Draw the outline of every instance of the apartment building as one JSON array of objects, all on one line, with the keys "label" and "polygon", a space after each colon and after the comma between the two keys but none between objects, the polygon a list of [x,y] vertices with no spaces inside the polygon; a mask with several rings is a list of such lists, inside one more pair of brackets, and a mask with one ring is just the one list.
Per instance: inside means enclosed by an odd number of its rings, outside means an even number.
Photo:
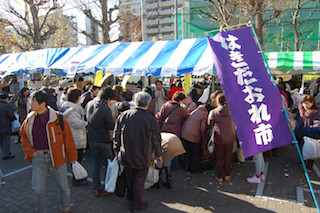
[{"label": "apartment building", "polygon": [[171,40],[175,39],[175,5],[177,5],[177,9],[182,6],[182,0],[144,0],[142,4],[142,37],[144,41],[161,40]]}]

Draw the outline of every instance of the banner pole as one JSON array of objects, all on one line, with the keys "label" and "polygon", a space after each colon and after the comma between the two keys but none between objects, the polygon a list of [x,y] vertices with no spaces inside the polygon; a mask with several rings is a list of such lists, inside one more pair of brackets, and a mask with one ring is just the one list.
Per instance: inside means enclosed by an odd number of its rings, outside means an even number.
[{"label": "banner pole", "polygon": [[[320,213],[320,211],[318,203],[312,186],[307,170],[303,159],[302,154],[300,149],[295,135],[292,129],[290,124],[288,115],[286,110],[283,108],[284,113],[288,123],[290,127],[290,130],[291,134],[293,137],[300,160],[302,163],[304,171],[305,176],[307,180],[308,185],[310,190],[315,204],[317,209],[318,213]],[[254,28],[252,24],[249,24],[251,25],[247,25],[250,27],[253,34],[256,40],[258,45],[261,52],[261,54],[265,63],[270,76],[273,83],[276,86],[274,78],[272,74],[265,55],[263,51],[260,43]]]}]

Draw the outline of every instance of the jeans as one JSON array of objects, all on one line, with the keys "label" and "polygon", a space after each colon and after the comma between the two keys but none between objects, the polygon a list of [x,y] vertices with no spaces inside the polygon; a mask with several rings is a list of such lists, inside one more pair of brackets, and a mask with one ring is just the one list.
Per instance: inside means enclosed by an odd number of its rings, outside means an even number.
[{"label": "jeans", "polygon": [[90,142],[90,147],[92,155],[92,159],[93,177],[93,189],[96,190],[100,190],[103,188],[100,182],[100,177],[101,161],[107,168],[107,159],[111,159],[113,158],[112,147],[112,143],[96,143],[92,142],[91,144]]},{"label": "jeans", "polygon": [[262,171],[263,173],[264,171],[265,163],[264,161],[263,152],[256,154],[253,156],[253,158],[255,165],[256,171],[256,175],[260,175]]},{"label": "jeans", "polygon": [[10,135],[0,135],[0,145],[2,150],[3,156],[4,157],[6,157],[10,155],[11,154],[10,149]]},{"label": "jeans", "polygon": [[47,212],[46,187],[45,189],[46,184],[46,180],[49,172],[54,177],[58,187],[59,191],[60,204],[60,208],[62,211],[66,211],[70,209],[70,189],[68,184],[67,175],[67,163],[63,164],[64,165],[57,167],[53,167],[51,159],[50,154],[43,154],[37,153],[32,159],[32,193],[35,200],[35,212],[41,212],[39,213]]}]

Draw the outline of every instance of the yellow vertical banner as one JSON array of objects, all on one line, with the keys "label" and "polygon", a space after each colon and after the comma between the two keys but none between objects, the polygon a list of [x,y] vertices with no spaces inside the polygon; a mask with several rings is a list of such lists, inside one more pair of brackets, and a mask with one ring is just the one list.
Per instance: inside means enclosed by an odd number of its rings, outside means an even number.
[{"label": "yellow vertical banner", "polygon": [[184,92],[187,93],[187,92],[192,86],[192,75],[190,74],[185,74],[184,81]]},{"label": "yellow vertical banner", "polygon": [[100,71],[96,72],[95,77],[94,85],[97,86],[102,78],[103,78],[103,70],[98,70]]}]

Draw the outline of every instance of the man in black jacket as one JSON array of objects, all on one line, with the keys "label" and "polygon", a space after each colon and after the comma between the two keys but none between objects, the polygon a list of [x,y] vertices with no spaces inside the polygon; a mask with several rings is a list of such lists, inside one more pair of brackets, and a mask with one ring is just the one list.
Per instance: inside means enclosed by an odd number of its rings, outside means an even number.
[{"label": "man in black jacket", "polygon": [[7,93],[5,92],[1,92],[0,95],[0,144],[3,154],[3,160],[7,160],[13,158],[14,158],[14,156],[10,151],[10,144],[11,126],[11,122],[16,119],[16,118],[14,114],[14,109],[11,104],[7,103],[9,102],[9,98]]},{"label": "man in black jacket", "polygon": [[98,97],[92,100],[88,103],[86,112],[88,124],[88,139],[92,153],[93,175],[93,184],[94,194],[96,197],[100,196],[103,187],[100,183],[100,174],[101,162],[103,163],[107,162],[107,159],[111,159],[113,157],[112,146],[112,140],[110,137],[109,130],[114,130],[114,122],[112,117],[112,113],[109,107],[110,101],[115,95],[113,90],[109,86],[102,89],[98,95]]},{"label": "man in black jacket", "polygon": [[151,96],[145,92],[140,92],[135,95],[135,102],[137,107],[123,112],[118,118],[115,129],[114,138],[114,151],[119,157],[124,168],[124,173],[126,178],[128,191],[127,192],[127,198],[132,201],[132,206],[131,211],[133,212],[144,209],[149,205],[142,201],[144,186],[150,163],[152,159],[152,155],[154,152],[158,163],[162,163],[162,156],[160,130],[155,117],[146,111],[151,100]]}]

